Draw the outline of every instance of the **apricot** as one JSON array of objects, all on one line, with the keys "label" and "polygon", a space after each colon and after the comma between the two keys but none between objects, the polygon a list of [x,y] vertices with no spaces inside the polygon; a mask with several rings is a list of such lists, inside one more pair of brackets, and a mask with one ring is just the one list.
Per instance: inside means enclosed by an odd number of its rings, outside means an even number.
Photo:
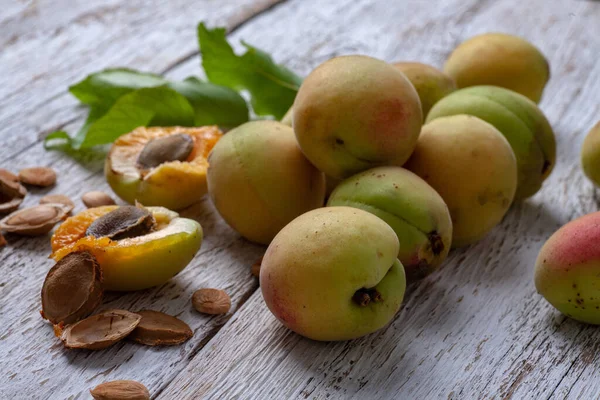
[{"label": "apricot", "polygon": [[406,288],[404,269],[397,258],[399,243],[394,231],[383,220],[363,210],[349,207],[325,207],[308,212],[295,219],[283,228],[273,240],[266,252],[261,265],[260,282],[263,297],[270,311],[288,328],[303,336],[317,340],[328,341],[353,339],[376,331],[390,322],[400,307]]},{"label": "apricot", "polygon": [[88,209],[68,219],[56,230],[51,240],[53,252],[51,256],[55,261],[59,261],[69,254],[76,252],[87,252],[94,256],[101,268],[103,279],[102,285],[105,290],[126,291],[144,289],[164,283],[187,266],[200,248],[203,237],[201,225],[193,220],[179,217],[177,213],[161,207],[147,207],[143,213],[127,216],[123,215],[124,207],[114,206],[103,206]]},{"label": "apricot", "polygon": [[480,239],[499,223],[508,210],[515,194],[517,183],[517,168],[514,154],[506,138],[494,127],[481,119],[468,115],[456,115],[436,119],[424,126],[414,152],[406,167],[421,177],[441,195],[448,207],[452,221],[453,228],[452,247],[459,247],[474,243]]},{"label": "apricot", "polygon": [[460,44],[450,55],[444,67],[444,72],[456,81],[459,88],[481,85],[490,85],[502,87],[515,91],[527,97],[538,104],[544,89],[550,77],[550,68],[548,62],[540,50],[526,40],[517,36],[500,33],[489,33],[474,37]]},{"label": "apricot", "polygon": [[280,229],[300,214],[315,208],[323,206],[325,193],[325,177],[304,156],[297,144],[292,128],[279,122],[265,120],[245,123],[226,134],[217,144],[209,156],[208,181],[209,193],[217,210],[229,225],[243,236],[254,242],[268,244]]},{"label": "apricot", "polygon": [[416,62],[400,62],[392,64],[398,69],[409,79],[415,88],[420,98],[423,114],[425,117],[433,105],[442,98],[456,90],[456,84],[453,79],[438,69],[429,65]]},{"label": "apricot", "polygon": [[107,156],[105,164],[105,175],[110,186],[119,197],[132,205],[136,200],[147,206],[161,206],[175,210],[182,209],[200,201],[207,191],[206,172],[208,166],[207,157],[210,151],[223,134],[217,127],[209,126],[207,127],[140,127],[116,140]]},{"label": "apricot", "polygon": [[290,108],[282,118],[281,121],[282,124],[292,127],[293,121],[293,117],[292,119],[293,113],[293,109],[291,106]]},{"label": "apricot", "polygon": [[438,268],[450,251],[452,236],[452,223],[448,208],[442,198],[433,188],[417,175],[403,168],[390,166],[374,168],[355,175],[341,182],[330,196],[327,206],[347,206],[359,208],[378,216],[391,226],[398,237],[400,243],[398,257],[405,269],[407,279],[409,283],[423,278]]},{"label": "apricot", "polygon": [[459,90],[440,100],[432,109],[427,117],[426,123],[440,117],[461,114],[467,114],[475,116],[495,126],[506,138],[510,144],[515,154],[518,167],[518,186],[515,199],[520,200],[531,196],[537,192],[553,169],[556,157],[556,144],[553,130],[542,111],[529,99],[515,92],[503,88],[491,86],[478,86]]},{"label": "apricot", "polygon": [[600,245],[600,211],[584,216],[570,222],[562,227],[549,238],[540,251],[535,266],[535,285],[538,292],[552,305],[562,313],[576,320],[592,324],[600,324]]},{"label": "apricot", "polygon": [[600,120],[589,132],[584,140],[581,152],[581,163],[585,174],[596,186],[600,186]]},{"label": "apricot", "polygon": [[416,143],[422,123],[422,113],[420,101],[416,90],[404,74],[386,62],[366,56],[340,56],[325,62],[312,71],[300,87],[293,106],[293,125],[297,140],[304,154],[317,168],[333,178],[343,178],[379,165],[402,165],[409,157]]}]

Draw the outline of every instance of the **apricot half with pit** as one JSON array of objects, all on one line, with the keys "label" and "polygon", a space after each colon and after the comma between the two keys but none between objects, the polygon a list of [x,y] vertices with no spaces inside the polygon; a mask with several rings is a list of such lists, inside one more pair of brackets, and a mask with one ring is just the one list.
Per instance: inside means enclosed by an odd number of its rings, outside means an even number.
[{"label": "apricot half with pit", "polygon": [[223,134],[215,125],[205,127],[140,127],[118,138],[112,146],[105,163],[105,173],[108,183],[116,194],[127,202],[133,204],[136,200],[147,206],[161,206],[178,211],[197,202],[207,193],[206,173],[208,165],[207,156]]},{"label": "apricot half with pit", "polygon": [[101,268],[103,279],[102,285],[105,290],[127,291],[144,289],[164,283],[187,266],[199,249],[203,238],[203,233],[200,224],[193,220],[179,217],[177,213],[162,207],[116,206],[104,206],[86,210],[66,220],[56,231],[51,240],[53,253],[51,257],[57,262],[73,252],[87,252],[94,256]]}]

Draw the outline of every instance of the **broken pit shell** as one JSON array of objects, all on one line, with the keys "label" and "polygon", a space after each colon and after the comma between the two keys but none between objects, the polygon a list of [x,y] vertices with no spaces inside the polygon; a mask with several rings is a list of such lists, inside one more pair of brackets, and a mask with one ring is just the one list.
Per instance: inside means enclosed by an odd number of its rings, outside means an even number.
[{"label": "broken pit shell", "polygon": [[139,323],[142,317],[140,315],[124,310],[113,309],[105,311],[89,317],[74,324],[67,326],[62,333],[61,338],[66,348],[74,348],[94,350],[100,350],[109,347],[123,339],[131,333]]},{"label": "broken pit shell", "polygon": [[43,197],[39,200],[39,204],[45,204],[54,203],[61,204],[65,206],[69,209],[69,213],[74,209],[75,205],[69,197],[65,195],[57,194],[51,194]]},{"label": "broken pit shell", "polygon": [[5,169],[0,169],[0,214],[6,214],[15,211],[21,204],[27,192],[24,186],[20,184],[18,176]]},{"label": "broken pit shell", "polygon": [[91,236],[96,238],[107,237],[112,240],[119,240],[129,238],[138,237],[149,233],[154,229],[156,222],[151,213],[146,209],[142,207],[132,206],[121,206],[116,209],[96,219],[86,230],[86,236]]},{"label": "broken pit shell", "polygon": [[151,346],[170,345],[175,345],[183,343],[193,336],[193,332],[188,324],[177,318],[162,312],[150,310],[144,310],[135,312],[143,317],[138,325],[128,337],[130,339],[138,343]]},{"label": "broken pit shell", "polygon": [[103,294],[102,287],[102,274],[101,269],[95,258],[88,252],[75,252],[69,254],[54,265],[47,274],[41,291],[42,309],[41,316],[54,324],[69,324],[77,321],[91,314],[101,302]]},{"label": "broken pit shell", "polygon": [[47,203],[15,211],[4,218],[0,221],[0,230],[17,234],[31,236],[35,236],[47,234],[58,222],[65,219],[70,211],[68,207],[62,204],[54,203]]}]

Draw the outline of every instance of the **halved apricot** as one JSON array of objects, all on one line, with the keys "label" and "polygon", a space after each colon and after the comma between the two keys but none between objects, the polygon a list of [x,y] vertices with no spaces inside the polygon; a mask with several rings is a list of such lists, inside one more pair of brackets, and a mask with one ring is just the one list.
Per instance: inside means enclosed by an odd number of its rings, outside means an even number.
[{"label": "halved apricot", "polygon": [[[152,215],[154,222],[149,231],[138,236],[128,237],[118,240],[111,239],[107,236],[92,235],[88,229],[98,219],[118,210],[120,206],[104,206],[86,210],[66,220],[56,231],[52,237],[51,242],[53,252],[51,258],[58,261],[70,253],[83,251],[91,253],[97,260],[102,270],[104,289],[120,291],[140,290],[164,283],[186,267],[200,248],[203,237],[202,229],[199,223],[193,220],[179,217],[177,213],[162,207],[147,207],[146,210]],[[119,216],[119,222],[124,219]]]},{"label": "halved apricot", "polygon": [[115,193],[125,201],[133,204],[136,200],[147,206],[161,206],[175,210],[179,210],[198,202],[207,191],[206,173],[208,165],[207,158],[209,153],[223,134],[216,125],[203,127],[140,127],[118,138],[112,146],[105,163],[105,174],[108,182]]}]

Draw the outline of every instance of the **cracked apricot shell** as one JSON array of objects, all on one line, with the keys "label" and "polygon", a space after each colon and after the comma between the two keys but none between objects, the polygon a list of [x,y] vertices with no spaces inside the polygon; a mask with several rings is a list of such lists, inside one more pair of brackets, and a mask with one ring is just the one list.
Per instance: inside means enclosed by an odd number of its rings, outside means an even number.
[{"label": "cracked apricot shell", "polygon": [[[207,192],[206,174],[208,165],[207,156],[222,135],[218,127],[212,125],[204,127],[140,127],[118,138],[114,143],[106,159],[105,166],[105,175],[109,184],[115,193],[126,202],[133,204],[136,200],[147,206],[161,206],[174,210],[179,210],[198,202]],[[169,136],[181,134],[187,135],[193,140],[193,146],[183,161],[175,159],[181,152],[173,155],[174,161],[166,161],[154,167],[147,168],[138,162],[140,156],[148,144],[155,139],[163,139]]]},{"label": "cracked apricot shell", "polygon": [[156,221],[156,229],[144,235],[118,240],[112,240],[107,237],[86,236],[86,229],[98,218],[118,208],[118,206],[103,206],[86,210],[66,220],[56,231],[51,239],[52,251],[51,258],[58,261],[68,254],[78,251],[87,251],[96,258],[102,270],[103,278],[103,286],[104,290],[125,291],[140,290],[165,283],[188,265],[200,248],[204,233],[199,223],[193,220],[179,217],[177,213],[162,207],[147,207]]}]

